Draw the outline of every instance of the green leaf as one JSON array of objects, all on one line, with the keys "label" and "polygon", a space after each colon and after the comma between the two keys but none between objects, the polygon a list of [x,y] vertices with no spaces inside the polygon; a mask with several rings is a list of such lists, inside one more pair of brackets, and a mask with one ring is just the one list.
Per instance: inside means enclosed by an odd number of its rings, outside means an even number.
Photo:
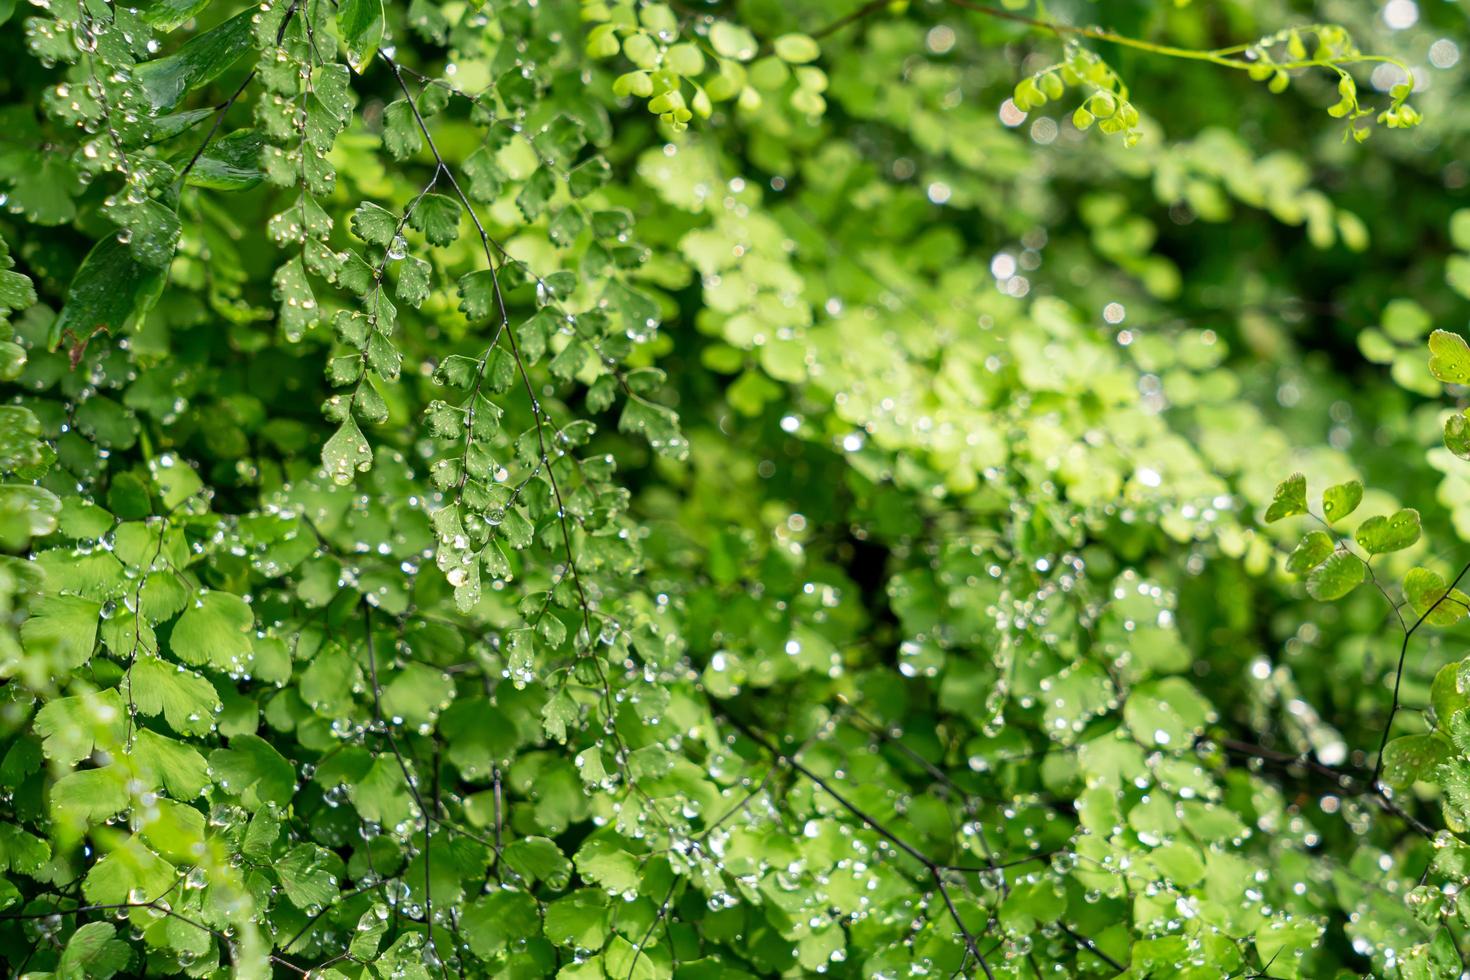
[{"label": "green leaf", "polygon": [[1462,412],[1458,412],[1447,417],[1444,424],[1444,444],[1449,451],[1461,459],[1470,460],[1470,418]]},{"label": "green leaf", "polygon": [[[24,371],[28,357],[24,348],[10,341],[0,340],[0,381],[12,381],[19,377]],[[3,320],[4,311],[0,309],[0,320]],[[9,273],[0,273],[1,280]]]},{"label": "green leaf", "polygon": [[1304,575],[1327,559],[1335,549],[1332,536],[1321,530],[1308,532],[1287,559],[1286,566],[1288,572],[1299,576]]},{"label": "green leaf", "polygon": [[117,928],[110,923],[90,922],[78,927],[68,940],[57,967],[57,977],[62,978],[87,978],[91,980],[105,980],[125,970],[131,961],[131,951],[127,943],[116,938]]},{"label": "green leaf", "polygon": [[542,167],[535,170],[525,182],[516,198],[516,202],[527,221],[534,221],[540,216],[556,192],[556,178],[550,168]]},{"label": "green leaf", "polygon": [[455,198],[445,195],[431,193],[424,195],[410,215],[409,223],[414,229],[423,232],[430,245],[445,246],[453,243],[458,236],[462,210],[460,204]]},{"label": "green leaf", "polygon": [[594,836],[585,841],[575,856],[576,869],[587,879],[600,885],[611,894],[624,896],[636,893],[640,882],[640,866],[637,858],[622,847],[616,839],[608,836]]},{"label": "green leaf", "polygon": [[1273,919],[1263,924],[1255,933],[1254,942],[1256,953],[1262,963],[1271,963],[1273,974],[1279,976],[1288,971],[1295,976],[1297,962],[1301,956],[1318,945],[1323,930],[1315,920],[1301,917],[1291,920]]},{"label": "green leaf", "polygon": [[215,689],[203,676],[180,665],[170,664],[157,657],[145,655],[135,659],[124,680],[123,691],[130,691],[131,701],[143,715],[151,716],[162,715],[172,729],[182,735],[203,736],[213,729],[216,716],[223,707]]},{"label": "green leaf", "polygon": [[605,893],[583,888],[551,903],[546,909],[544,927],[546,937],[557,945],[581,949],[600,949],[608,937],[610,914]]},{"label": "green leaf", "polygon": [[1450,255],[1446,260],[1446,280],[1451,289],[1461,296],[1470,299],[1470,255],[1462,254]]},{"label": "green leaf", "polygon": [[[560,113],[532,136],[532,143],[543,159],[548,159],[560,166],[568,166],[587,142],[584,122],[568,113]],[[689,46],[673,45],[666,54],[666,59],[687,59]],[[683,53],[676,56],[675,49],[682,49]]]},{"label": "green leaf", "polygon": [[506,635],[504,644],[506,668],[513,684],[519,689],[523,689],[537,680],[534,631],[528,628],[510,630]]},{"label": "green leaf", "polygon": [[568,191],[575,198],[583,198],[605,185],[611,180],[613,172],[611,166],[605,158],[599,155],[591,157],[571,169],[568,174]]},{"label": "green leaf", "polygon": [[1391,337],[1403,343],[1413,343],[1419,341],[1430,329],[1432,322],[1430,315],[1417,303],[1411,300],[1401,298],[1390,301],[1385,308],[1381,320],[1384,331]]},{"label": "green leaf", "polygon": [[[193,806],[160,796],[139,817],[139,833],[146,843],[166,860],[178,864],[193,864],[205,850],[206,819],[203,813]],[[203,763],[201,759],[199,765],[203,770]]]},{"label": "green leaf", "polygon": [[170,651],[185,663],[196,666],[209,666],[234,675],[248,670],[252,654],[251,632],[255,624],[253,610],[242,598],[231,593],[206,589],[193,599],[174,625],[170,639]]},{"label": "green leaf", "polygon": [[1404,508],[1389,516],[1375,515],[1362,522],[1355,533],[1355,541],[1371,554],[1378,554],[1401,550],[1414,544],[1420,537],[1420,516],[1417,510]]},{"label": "green leaf", "polygon": [[354,420],[350,417],[343,421],[335,433],[323,446],[322,455],[323,468],[333,483],[344,486],[351,484],[357,472],[366,472],[372,468],[373,455],[371,448]]},{"label": "green leaf", "polygon": [[[616,934],[610,941],[604,954],[604,966],[609,976],[625,977],[629,980],[656,980],[660,973],[649,954],[645,951],[634,947],[630,941],[622,936]],[[842,933],[840,928],[829,930],[828,935]],[[822,964],[826,963],[826,955],[819,957]]]},{"label": "green leaf", "polygon": [[[5,269],[0,272],[0,316],[7,315],[14,311],[28,308],[36,302],[36,295],[32,281],[28,276]],[[14,262],[7,257],[2,266],[7,267]]]},{"label": "green leaf", "polygon": [[51,856],[51,848],[47,842],[24,831],[19,827],[12,824],[0,824],[0,870],[14,871],[33,876],[39,873]]},{"label": "green leaf", "polygon": [[474,271],[466,274],[459,279],[457,289],[461,300],[459,308],[471,322],[498,316],[497,287],[497,271],[487,269]]},{"label": "green leaf", "polygon": [[758,50],[758,44],[752,33],[744,27],[726,20],[718,20],[710,27],[709,40],[716,53],[723,57],[743,61],[748,61],[755,57]]},{"label": "green leaf", "polygon": [[21,626],[21,635],[28,654],[44,656],[56,672],[69,671],[86,663],[91,656],[96,642],[101,603],[77,596],[54,595],[42,597],[32,608],[31,615]]},{"label": "green leaf", "polygon": [[345,48],[348,62],[354,72],[361,74],[373,59],[383,39],[385,30],[385,18],[382,0],[343,0],[337,12],[337,26]]},{"label": "green leaf", "polygon": [[95,749],[110,751],[122,743],[126,727],[125,709],[116,689],[93,694],[89,693],[50,700],[40,708],[35,717],[34,730],[42,739],[42,749],[47,758],[63,766],[71,766],[92,754]]},{"label": "green leaf", "polygon": [[1406,574],[1404,581],[1404,593],[1416,615],[1425,617],[1425,621],[1436,626],[1452,626],[1465,616],[1470,606],[1470,597],[1458,589],[1447,592],[1445,581],[1439,574],[1423,568],[1416,567]]},{"label": "green leaf", "polygon": [[565,888],[571,877],[572,865],[553,841],[544,837],[533,836],[520,839],[506,846],[503,852],[503,859],[507,867],[529,882],[543,881],[551,888],[559,890]]},{"label": "green leaf", "polygon": [[417,818],[417,808],[410,796],[402,770],[393,756],[386,753],[375,758],[366,775],[349,787],[350,796],[355,807],[363,818],[386,827],[405,826]]},{"label": "green leaf", "polygon": [[137,835],[128,838],[95,863],[87,873],[82,886],[83,893],[89,901],[101,904],[121,904],[139,900],[154,901],[161,899],[177,885],[177,875],[174,868],[146,846]]},{"label": "green leaf", "polygon": [[161,32],[170,33],[192,19],[209,4],[209,0],[148,0],[139,5],[145,22]]},{"label": "green leaf", "polygon": [[1366,567],[1362,560],[1355,555],[1339,551],[1334,553],[1311,573],[1307,581],[1307,591],[1314,598],[1321,601],[1332,601],[1344,597],[1356,588],[1365,579]]},{"label": "green leaf", "polygon": [[541,920],[535,900],[524,892],[502,888],[480,898],[466,907],[460,923],[460,929],[473,952],[486,960],[493,959],[513,944],[520,944],[539,935],[541,928]]},{"label": "green leaf", "polygon": [[1140,685],[1130,691],[1124,705],[1124,717],[1136,738],[1145,744],[1175,751],[1192,749],[1194,737],[1201,733],[1212,715],[1211,707],[1192,685],[1182,679],[1170,677]]},{"label": "green leaf", "polygon": [[1307,513],[1306,490],[1306,482],[1303,474],[1297,473],[1289,477],[1276,488],[1272,502],[1265,513],[1265,522],[1270,523],[1292,516]]},{"label": "green leaf", "polygon": [[283,263],[277,270],[272,280],[273,296],[280,304],[280,322],[284,336],[290,341],[294,342],[301,339],[308,329],[319,321],[319,309],[308,279],[304,262],[299,255]]},{"label": "green leaf", "polygon": [[396,297],[417,309],[431,293],[431,276],[432,268],[428,262],[412,256],[408,256],[400,263]]},{"label": "green leaf", "polygon": [[351,77],[348,68],[342,64],[319,64],[312,70],[312,91],[324,111],[328,113],[344,128],[352,119],[351,111],[355,101],[351,86]]},{"label": "green leaf", "polygon": [[1025,933],[1033,932],[1039,923],[1054,921],[1065,911],[1067,903],[1065,895],[1051,879],[1034,882],[1021,883],[1013,887],[1000,908],[999,920],[1007,929]]},{"label": "green leaf", "polygon": [[438,714],[452,702],[455,691],[452,678],[441,671],[424,664],[409,663],[394,677],[383,686],[381,701],[383,711],[389,716],[415,728],[426,728],[437,718]]},{"label": "green leaf", "polygon": [[103,449],[130,449],[135,441],[138,429],[135,417],[120,404],[104,396],[95,396],[77,408],[75,418],[77,430]]},{"label": "green leaf", "polygon": [[172,798],[182,801],[197,798],[213,783],[203,755],[188,745],[148,730],[138,731],[130,756],[141,777],[147,779],[154,789],[165,789]]},{"label": "green leaf", "polygon": [[1400,736],[1392,740],[1384,747],[1382,763],[1382,774],[1384,781],[1395,788],[1406,789],[1416,782],[1429,779],[1433,768],[1450,756],[1451,744],[1441,736],[1434,734]]},{"label": "green leaf", "polygon": [[41,427],[38,419],[30,410],[20,406],[0,406],[0,471],[9,472],[40,465],[43,459],[41,448]]},{"label": "green leaf", "polygon": [[1431,354],[1429,362],[1429,370],[1435,378],[1447,384],[1470,384],[1470,345],[1458,334],[1436,329],[1430,335],[1428,343]]},{"label": "green leaf", "polygon": [[384,146],[395,160],[406,160],[418,153],[422,149],[423,141],[422,133],[414,113],[413,105],[407,99],[398,99],[387,106],[383,114],[383,126],[382,137]]},{"label": "green leaf", "polygon": [[[84,541],[93,541],[101,539],[112,529],[115,522],[114,517],[104,509],[88,501],[78,497],[69,497],[63,500],[59,524],[61,532],[69,537]],[[3,425],[6,417],[4,410],[0,408],[0,425]],[[4,451],[0,446],[0,454]]]},{"label": "green leaf", "polygon": [[543,729],[548,737],[562,743],[566,741],[568,728],[576,725],[580,719],[580,710],[572,697],[563,689],[548,700],[542,710]]},{"label": "green leaf", "polygon": [[705,59],[699,48],[692,43],[680,43],[669,47],[665,53],[664,67],[675,74],[688,77],[700,75],[705,67]]},{"label": "green leaf", "polygon": [[774,53],[783,61],[795,64],[803,64],[814,60],[820,56],[820,49],[817,43],[808,35],[792,33],[780,36],[773,43]]},{"label": "green leaf", "polygon": [[466,158],[463,165],[463,170],[469,182],[468,196],[481,203],[492,203],[499,197],[505,178],[493,152],[487,147],[481,146]]},{"label": "green leaf", "polygon": [[173,510],[180,507],[203,489],[203,484],[196,472],[173,453],[162,453],[149,464],[149,474],[166,509]]},{"label": "green leaf", "polygon": [[51,326],[47,345],[53,349],[65,338],[71,343],[79,343],[102,331],[115,336],[123,334],[141,320],[156,303],[163,289],[165,274],[161,267],[139,262],[130,248],[115,235],[108,235],[92,248],[71,280],[62,310]]},{"label": "green leaf", "polygon": [[1463,689],[1461,677],[1464,672],[1464,662],[1445,664],[1437,671],[1431,686],[1431,704],[1433,708],[1437,727],[1444,729],[1458,711],[1470,706],[1470,694]]},{"label": "green leaf", "polygon": [[262,148],[265,144],[264,135],[257,130],[245,129],[233,132],[210,142],[187,176],[187,183],[193,186],[216,190],[229,191],[247,190],[259,184],[266,177],[260,162]]},{"label": "green leaf", "polygon": [[333,903],[339,896],[339,884],[336,869],[340,864],[340,859],[330,851],[312,843],[304,843],[292,848],[271,864],[287,898],[293,905],[310,915]]},{"label": "green leaf", "polygon": [[79,828],[91,823],[109,821],[131,805],[131,791],[137,782],[123,765],[114,763],[100,768],[74,771],[56,780],[51,788],[50,801],[52,814],[55,819]]},{"label": "green leaf", "polygon": [[363,914],[359,920],[349,947],[349,952],[352,956],[365,960],[371,960],[376,956],[382,937],[386,934],[390,910],[384,905],[375,905]]},{"label": "green leaf", "polygon": [[1462,251],[1470,252],[1470,208],[1462,208],[1451,213],[1449,225],[1449,234],[1454,247]]},{"label": "green leaf", "polygon": [[244,11],[205,33],[193,36],[171,55],[138,65],[133,70],[134,79],[145,94],[154,115],[173,109],[187,92],[209,83],[229,69],[253,44],[253,20],[258,13],[252,8]]},{"label": "green leaf", "polygon": [[11,181],[6,210],[22,214],[31,223],[46,226],[63,225],[73,220],[77,212],[75,200],[83,188],[78,172],[71,162],[59,154],[43,155],[38,161],[32,153],[23,164],[6,173],[0,168],[0,172]]},{"label": "green leaf", "polygon": [[679,428],[679,415],[668,408],[631,395],[627,400],[619,420],[619,431],[642,436],[657,453],[678,460],[686,458],[688,451],[688,444]]},{"label": "green leaf", "polygon": [[221,789],[240,799],[242,804],[253,811],[272,803],[282,807],[289,806],[296,789],[296,768],[263,739],[254,735],[238,735],[230,740],[228,747],[214,750],[209,757],[209,764]]},{"label": "green leaf", "polygon": [[[1400,815],[1265,760],[1223,736],[1280,728],[1269,746],[1364,774],[1397,662],[1377,598],[1349,590],[1402,572],[1403,625],[1465,622],[1442,562],[1364,561],[1395,534],[1357,482],[1274,485],[1283,470],[1370,473],[1423,514],[1423,537],[1470,531],[1470,477],[1423,430],[1460,412],[1417,346],[1438,325],[1459,333],[1470,282],[1470,210],[1455,216],[1466,73],[1430,67],[1438,130],[1365,157],[1355,134],[1412,124],[1413,84],[1368,85],[1385,38],[1424,61],[1451,52],[1444,10],[1397,35],[1364,13],[1348,29],[1176,5],[1162,25],[1100,5],[1097,20],[1240,56],[1262,87],[1340,85],[1341,149],[1302,121],[1313,100],[1257,98],[1130,45],[1056,44],[1058,63],[1008,64],[1008,37],[932,9],[809,35],[864,4],[524,3],[36,0],[20,15],[0,0],[14,56],[0,121],[0,586],[0,901],[8,972],[70,980],[95,975],[386,977],[663,978],[982,975],[971,936],[998,977],[1450,977],[1460,966],[1446,916],[1470,917],[1470,743],[1470,666],[1422,674],[1461,654],[1449,633],[1410,651],[1400,697],[1402,732],[1434,731],[1451,749],[1398,803],[1449,834],[1417,845]],[[1345,307],[1371,369],[1346,376],[1281,297],[1322,297],[1322,279],[1353,275]],[[1081,130],[1170,137],[1137,160],[1079,146]],[[247,21],[246,49],[223,70],[199,54]],[[1273,566],[1273,542],[1313,594],[1348,600],[1324,611]],[[1470,457],[1470,421],[1456,421],[1445,445]],[[1290,540],[1265,524],[1308,516]]]},{"label": "green leaf", "polygon": [[1354,512],[1363,499],[1363,487],[1360,481],[1354,480],[1328,487],[1323,493],[1323,506],[1325,519],[1330,523],[1340,520]]},{"label": "green leaf", "polygon": [[386,247],[391,243],[397,232],[399,220],[394,213],[370,202],[361,202],[353,212],[350,221],[352,231],[358,237],[368,243]]}]

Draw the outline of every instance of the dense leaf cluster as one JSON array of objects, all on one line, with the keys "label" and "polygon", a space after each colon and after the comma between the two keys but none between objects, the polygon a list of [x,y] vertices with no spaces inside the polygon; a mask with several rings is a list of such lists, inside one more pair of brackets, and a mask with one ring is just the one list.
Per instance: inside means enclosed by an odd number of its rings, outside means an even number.
[{"label": "dense leaf cluster", "polygon": [[1140,4],[784,3],[520,2],[0,0],[0,394],[0,963],[27,977],[191,976],[687,978],[769,976],[1459,977],[1470,937],[1470,670],[1453,649],[1470,607],[1462,541],[1470,539],[1470,348],[1458,330],[1470,292],[1462,22],[1429,5]]}]

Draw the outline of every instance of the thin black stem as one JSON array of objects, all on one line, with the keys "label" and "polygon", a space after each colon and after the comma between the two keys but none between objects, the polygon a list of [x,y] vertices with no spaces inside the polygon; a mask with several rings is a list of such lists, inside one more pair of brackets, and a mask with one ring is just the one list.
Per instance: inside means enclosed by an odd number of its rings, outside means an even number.
[{"label": "thin black stem", "polygon": [[1384,759],[1384,751],[1389,740],[1393,723],[1400,706],[1400,690],[1410,641],[1419,628],[1428,618],[1449,596],[1470,571],[1470,563],[1466,563],[1441,595],[1433,602],[1404,633],[1398,659],[1395,676],[1391,706],[1380,740],[1377,757],[1370,782],[1375,787],[1379,787]]},{"label": "thin black stem", "polygon": [[1079,948],[1084,949],[1101,959],[1114,969],[1120,971],[1125,971],[1126,967],[1098,947],[1093,940],[1076,932],[1061,920],[1057,920],[1057,924],[1060,930],[1071,939]]},{"label": "thin black stem", "polygon": [[823,777],[780,748],[739,719],[727,714],[723,716],[726,722],[773,757],[811,781],[872,830],[923,866],[935,883],[970,955],[975,957],[988,979],[995,976],[985,956],[979,949],[974,935],[964,923],[949,893],[943,877],[945,868],[918,849],[892,832],[881,822],[846,797]]},{"label": "thin black stem", "polygon": [[[243,94],[257,75],[258,69],[252,68],[229,98],[217,108],[211,127],[191,157],[179,173],[176,182],[182,185],[217,133],[229,111]],[[280,45],[291,22],[299,8],[301,0],[292,0],[277,31],[275,40],[276,46]]]}]

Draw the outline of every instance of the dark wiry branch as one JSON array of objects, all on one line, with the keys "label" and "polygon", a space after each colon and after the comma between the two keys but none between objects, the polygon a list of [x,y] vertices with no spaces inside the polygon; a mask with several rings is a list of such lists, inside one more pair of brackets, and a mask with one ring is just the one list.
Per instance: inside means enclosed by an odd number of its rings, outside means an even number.
[{"label": "dark wiry branch", "polygon": [[1400,706],[1400,690],[1409,644],[1413,636],[1418,630],[1454,590],[1470,571],[1470,563],[1466,563],[1443,592],[1418,618],[1404,633],[1400,649],[1395,675],[1393,694],[1390,710],[1381,735],[1376,761],[1371,779],[1374,786],[1379,788],[1384,759],[1384,750],[1389,740],[1393,723]]},{"label": "dark wiry branch", "polygon": [[[216,135],[229,111],[243,94],[257,75],[258,69],[252,68],[225,102],[218,106],[211,126],[206,135],[179,173],[176,182],[182,185]],[[277,46],[281,45],[290,24],[297,13],[302,0],[292,0],[276,33],[275,42]]]},{"label": "dark wiry branch", "polygon": [[984,954],[980,951],[974,934],[964,922],[951,897],[943,878],[945,868],[930,858],[920,850],[896,835],[881,822],[846,797],[824,778],[784,751],[740,720],[728,714],[722,717],[726,722],[769,754],[811,781],[880,836],[923,866],[933,880],[962,938],[968,954],[974,956],[988,979],[993,978],[994,974]]}]

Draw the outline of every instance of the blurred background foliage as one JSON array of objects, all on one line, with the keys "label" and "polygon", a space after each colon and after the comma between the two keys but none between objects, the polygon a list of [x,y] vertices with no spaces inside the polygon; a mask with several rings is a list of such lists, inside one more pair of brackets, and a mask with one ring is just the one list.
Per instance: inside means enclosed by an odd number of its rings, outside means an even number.
[{"label": "blurred background foliage", "polygon": [[[1470,540],[1470,474],[1440,432],[1468,391],[1430,373],[1426,337],[1470,316],[1470,28],[1458,3],[1078,2],[977,9],[969,2],[461,3],[261,5],[245,57],[208,70],[148,69],[247,8],[158,0],[132,33],[112,3],[0,4],[0,178],[12,271],[0,286],[11,320],[0,467],[3,711],[0,960],[31,975],[802,976],[1459,977],[1470,938],[1470,865],[1455,767],[1467,765],[1460,616],[1400,644],[1420,605],[1397,584],[1416,566],[1453,580]],[[1047,28],[1092,25],[1155,45],[1222,50],[1311,24],[1339,24],[1360,48],[1412,68],[1419,125],[1350,138],[1334,71],[1292,70],[1284,92],[1241,71]],[[1364,502],[1337,526],[1416,507],[1423,535],[1373,562],[1373,581],[1331,604],[1315,601],[1285,566],[1303,526],[1262,523],[1280,482],[1299,470],[1310,492],[1360,479]],[[485,484],[531,488],[478,511],[432,474],[449,450],[434,419],[455,364],[495,379],[499,290],[456,279],[501,262],[512,331],[564,302],[583,327],[545,330],[546,354],[507,361]],[[1017,83],[1090,50],[1126,85],[1138,141],[1078,128],[1074,90],[1021,111]],[[78,290],[92,243],[165,241],[166,284],[134,260],[98,280],[122,311]],[[288,107],[352,65],[319,177],[289,151],[322,136]],[[1349,63],[1362,104],[1386,108],[1405,76],[1395,62]],[[482,558],[434,516],[452,504],[506,546]],[[348,248],[391,275],[395,312],[351,284]],[[1379,745],[1389,718],[1422,752],[1380,773]],[[576,432],[578,464],[524,442],[545,425]],[[413,211],[428,183],[451,231]],[[365,309],[378,333],[336,325]],[[451,200],[439,154],[468,193]],[[377,237],[364,201],[392,212]]]}]

